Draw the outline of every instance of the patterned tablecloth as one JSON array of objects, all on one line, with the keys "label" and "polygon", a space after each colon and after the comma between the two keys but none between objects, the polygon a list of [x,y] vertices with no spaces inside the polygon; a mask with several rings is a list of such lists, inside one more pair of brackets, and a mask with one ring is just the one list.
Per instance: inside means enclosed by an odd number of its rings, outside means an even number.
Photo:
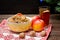
[{"label": "patterned tablecloth", "polygon": [[26,34],[25,39],[23,39],[19,38],[19,34],[17,33],[13,33],[15,32],[10,31],[8,26],[6,26],[7,21],[6,20],[5,18],[0,24],[0,40],[47,40],[48,37],[51,31],[52,25],[53,24],[49,24],[48,27],[49,28],[45,28],[44,32],[45,30],[47,35],[45,37],[41,37],[39,33],[36,33],[37,37],[32,37],[28,36],[28,33]]}]

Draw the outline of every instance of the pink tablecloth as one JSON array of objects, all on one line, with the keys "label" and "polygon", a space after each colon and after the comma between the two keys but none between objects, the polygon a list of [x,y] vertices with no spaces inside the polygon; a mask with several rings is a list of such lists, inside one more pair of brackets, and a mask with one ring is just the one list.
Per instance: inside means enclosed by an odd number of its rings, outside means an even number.
[{"label": "pink tablecloth", "polygon": [[23,39],[19,38],[19,34],[14,33],[9,30],[8,26],[6,26],[7,21],[6,20],[5,18],[0,24],[0,40],[47,40],[48,37],[51,31],[52,25],[53,24],[49,24],[48,26],[49,27],[45,29],[45,30],[47,34],[45,37],[43,37],[39,36],[39,33],[37,37],[33,37],[25,36],[25,39]]}]

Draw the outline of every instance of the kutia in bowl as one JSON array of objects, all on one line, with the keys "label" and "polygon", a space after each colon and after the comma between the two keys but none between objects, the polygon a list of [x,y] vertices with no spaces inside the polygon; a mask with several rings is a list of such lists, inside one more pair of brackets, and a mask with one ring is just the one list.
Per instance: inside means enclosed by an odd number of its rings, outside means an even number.
[{"label": "kutia in bowl", "polygon": [[10,29],[11,31],[18,32],[23,32],[29,30],[29,29],[31,26],[31,18],[29,17],[25,17],[27,16],[20,14],[22,13],[19,13],[7,19],[7,25]]}]

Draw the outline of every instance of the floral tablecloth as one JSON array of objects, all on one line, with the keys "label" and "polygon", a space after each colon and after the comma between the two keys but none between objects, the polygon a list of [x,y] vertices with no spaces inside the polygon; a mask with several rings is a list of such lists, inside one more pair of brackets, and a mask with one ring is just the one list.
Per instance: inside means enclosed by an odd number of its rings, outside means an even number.
[{"label": "floral tablecloth", "polygon": [[2,20],[2,22],[0,24],[0,40],[47,40],[48,37],[51,31],[52,25],[53,24],[49,24],[47,29],[46,27],[45,30],[47,34],[45,37],[43,37],[39,36],[39,33],[37,33],[37,37],[31,37],[26,34],[25,39],[23,39],[19,38],[19,34],[13,32],[9,30],[9,28],[6,24],[7,22],[6,19]]}]

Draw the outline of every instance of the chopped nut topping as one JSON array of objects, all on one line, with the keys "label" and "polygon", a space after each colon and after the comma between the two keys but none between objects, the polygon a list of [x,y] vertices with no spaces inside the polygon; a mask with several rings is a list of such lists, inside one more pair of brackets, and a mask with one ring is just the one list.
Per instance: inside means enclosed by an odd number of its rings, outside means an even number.
[{"label": "chopped nut topping", "polygon": [[[12,19],[8,21],[18,23],[25,22],[29,21],[29,19],[25,17],[27,16],[20,14],[22,13],[19,13],[15,15],[11,18]],[[21,16],[18,16],[19,15]]]}]

